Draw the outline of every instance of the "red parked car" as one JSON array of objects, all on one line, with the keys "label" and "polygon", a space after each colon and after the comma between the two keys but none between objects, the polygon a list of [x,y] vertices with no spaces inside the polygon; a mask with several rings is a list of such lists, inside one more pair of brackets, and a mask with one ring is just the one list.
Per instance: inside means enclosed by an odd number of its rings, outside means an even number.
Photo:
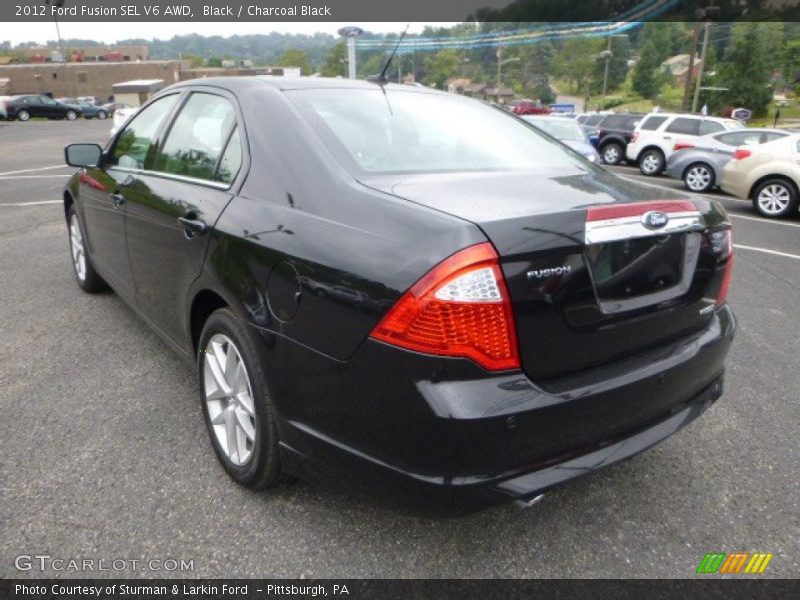
[{"label": "red parked car", "polygon": [[518,115],[550,114],[552,111],[549,107],[543,106],[536,102],[529,100],[523,100],[513,104],[513,112]]}]

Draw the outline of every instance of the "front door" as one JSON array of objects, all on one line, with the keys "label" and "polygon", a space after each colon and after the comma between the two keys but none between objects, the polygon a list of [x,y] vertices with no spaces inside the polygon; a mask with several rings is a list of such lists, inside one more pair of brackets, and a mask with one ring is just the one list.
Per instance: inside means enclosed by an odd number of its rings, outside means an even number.
[{"label": "front door", "polygon": [[87,168],[80,176],[83,213],[90,256],[98,270],[120,294],[133,300],[134,282],[128,258],[125,235],[125,222],[128,198],[137,196],[140,192],[137,175],[155,155],[160,128],[166,117],[175,105],[178,94],[162,98],[139,113],[119,134],[109,153],[103,157],[100,168]]},{"label": "front door", "polygon": [[210,231],[232,196],[229,189],[240,169],[242,153],[234,99],[215,93],[193,92],[187,98],[166,135],[161,151],[152,168],[136,176],[136,193],[128,196],[126,230],[128,252],[136,288],[136,305],[164,334],[183,347],[189,341],[186,317],[189,286],[200,274]]}]

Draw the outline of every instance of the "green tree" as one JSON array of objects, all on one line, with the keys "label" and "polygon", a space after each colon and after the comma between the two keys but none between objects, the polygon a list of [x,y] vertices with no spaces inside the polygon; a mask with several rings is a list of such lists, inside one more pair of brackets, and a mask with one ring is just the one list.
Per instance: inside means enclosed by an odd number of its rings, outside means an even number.
[{"label": "green tree", "polygon": [[334,77],[346,75],[347,65],[347,52],[345,42],[340,42],[333,46],[326,56],[325,61],[321,69],[321,75],[327,77]]},{"label": "green tree", "polygon": [[573,88],[572,92],[579,95],[588,95],[589,89],[593,82],[595,74],[595,61],[593,57],[602,50],[603,45],[602,41],[594,38],[586,39],[575,38],[564,41],[554,58],[553,67],[554,75],[564,79],[571,83]]},{"label": "green tree", "polygon": [[[621,37],[611,37],[611,56],[608,61],[608,71],[607,90],[610,91],[617,89],[624,81],[628,71],[628,61],[630,58],[630,43],[627,36]],[[594,67],[594,73],[592,79],[592,90],[599,94],[602,91],[605,74],[605,60],[598,55]],[[608,40],[603,46],[603,51],[608,50]]]},{"label": "green tree", "polygon": [[222,59],[217,57],[210,57],[206,62],[206,67],[218,68],[222,67]]},{"label": "green tree", "polygon": [[525,94],[537,98],[546,104],[556,101],[550,85],[550,76],[553,71],[553,65],[555,54],[554,46],[548,41],[546,41],[520,50],[519,56],[522,62],[522,67],[520,76],[523,90]]},{"label": "green tree", "polygon": [[300,67],[302,75],[311,75],[313,71],[308,55],[303,51],[295,49],[286,49],[278,60],[277,66],[288,67]]},{"label": "green tree", "polygon": [[637,93],[645,98],[651,99],[657,95],[661,86],[660,59],[660,52],[657,48],[653,39],[649,39],[641,49],[639,59],[635,67],[632,83],[633,90]]},{"label": "green tree", "polygon": [[459,55],[458,51],[450,49],[445,49],[425,58],[425,68],[426,72],[424,82],[428,85],[433,85],[440,89],[444,89],[448,79],[456,77],[459,72]]},{"label": "green tree", "polygon": [[732,38],[727,55],[720,65],[719,79],[723,87],[727,87],[728,91],[723,94],[723,101],[727,104],[746,107],[753,111],[754,116],[765,116],[773,95],[772,75],[774,71],[779,65],[781,57],[780,47],[783,34],[781,23],[768,23],[746,22],[737,24],[732,27]]}]

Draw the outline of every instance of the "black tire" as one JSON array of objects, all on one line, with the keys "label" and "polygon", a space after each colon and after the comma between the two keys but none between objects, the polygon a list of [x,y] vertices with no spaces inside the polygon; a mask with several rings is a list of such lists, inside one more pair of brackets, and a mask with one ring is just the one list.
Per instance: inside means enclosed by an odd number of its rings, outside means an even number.
[{"label": "black tire", "polygon": [[77,119],[77,112],[73,110],[67,110],[67,111],[64,116],[65,119],[69,121],[73,121]]},{"label": "black tire", "polygon": [[[72,261],[74,275],[79,286],[84,292],[91,293],[96,293],[105,291],[109,289],[107,284],[97,272],[94,268],[89,257],[85,252],[85,230],[74,204],[72,204],[69,209],[67,215],[67,225],[70,248],[70,257]],[[77,227],[80,233],[81,252],[83,253],[83,271],[82,273],[75,252],[75,239],[73,239],[73,223]]]},{"label": "black tire", "polygon": [[19,110],[17,113],[16,117],[19,121],[26,122],[30,120],[30,115],[28,111],[24,110]]},{"label": "black tire", "polygon": [[682,178],[685,186],[687,190],[697,193],[704,193],[710,191],[716,185],[716,175],[713,167],[703,162],[697,162],[689,165],[684,171]]},{"label": "black tire", "polygon": [[795,185],[784,179],[774,178],[763,182],[756,187],[751,198],[755,209],[760,215],[769,218],[784,218],[798,214],[798,191]]},{"label": "black tire", "polygon": [[[239,321],[229,309],[225,308],[216,311],[208,318],[203,328],[198,345],[197,367],[200,397],[204,418],[214,451],[228,475],[242,486],[253,489],[260,489],[273,486],[284,479],[280,464],[278,438],[274,407],[263,366],[262,357],[258,350],[258,342],[248,328]],[[207,369],[206,350],[211,339],[219,333],[232,341],[245,368],[244,374],[248,381],[255,415],[252,421],[255,434],[249,459],[241,465],[234,463],[222,447],[211,421],[206,394],[205,374]]]},{"label": "black tire", "polygon": [[97,112],[97,115],[96,115],[99,120],[105,120],[107,117],[108,116],[106,112],[102,110],[101,110]]},{"label": "black tire", "polygon": [[661,174],[664,170],[666,161],[662,152],[656,148],[650,148],[645,150],[639,158],[639,166],[641,174],[648,176],[656,176]]},{"label": "black tire", "polygon": [[601,148],[601,155],[605,164],[612,165],[617,165],[621,163],[624,158],[624,150],[622,146],[615,142],[609,142]]}]

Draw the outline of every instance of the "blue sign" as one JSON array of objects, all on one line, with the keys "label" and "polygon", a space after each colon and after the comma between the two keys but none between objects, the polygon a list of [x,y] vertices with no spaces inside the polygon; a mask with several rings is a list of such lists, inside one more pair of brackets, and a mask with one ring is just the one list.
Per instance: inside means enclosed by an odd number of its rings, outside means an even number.
[{"label": "blue sign", "polygon": [[550,104],[549,107],[553,112],[560,113],[575,113],[576,104],[568,104],[564,103],[562,104]]},{"label": "blue sign", "polygon": [[737,120],[746,121],[750,119],[752,115],[752,111],[748,109],[744,108],[736,108],[731,113],[731,117]]}]

